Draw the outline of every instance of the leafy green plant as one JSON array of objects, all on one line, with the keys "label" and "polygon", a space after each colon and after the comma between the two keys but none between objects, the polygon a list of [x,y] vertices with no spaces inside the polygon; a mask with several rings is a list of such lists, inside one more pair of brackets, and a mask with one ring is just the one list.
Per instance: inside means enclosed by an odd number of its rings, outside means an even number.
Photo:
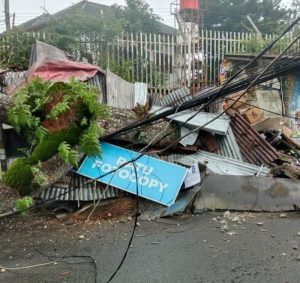
[{"label": "leafy green plant", "polygon": [[47,178],[45,174],[43,173],[41,165],[41,164],[40,160],[36,165],[31,167],[32,172],[34,177],[33,182],[39,186],[41,186],[46,182]]},{"label": "leafy green plant", "polygon": [[21,212],[22,217],[23,216],[26,216],[28,213],[27,209],[31,207],[33,205],[33,201],[32,197],[25,197],[21,199],[17,199],[15,203],[15,208],[16,206],[17,211]]},{"label": "leafy green plant", "polygon": [[77,151],[71,149],[71,147],[68,143],[64,142],[63,142],[59,145],[58,149],[58,153],[60,158],[66,163],[68,163],[75,167],[78,167],[78,163],[79,155]]},{"label": "leafy green plant", "polygon": [[[269,45],[273,40],[265,36],[253,35],[251,39],[247,40],[245,40],[242,42],[244,46],[244,50],[242,50],[243,55],[244,54],[248,54],[252,55],[258,53]],[[285,49],[286,49],[291,42],[292,41],[292,37],[288,36],[281,39],[275,44],[273,48],[269,50],[270,55],[271,54],[279,54]],[[272,37],[276,39],[277,36]]]},{"label": "leafy green plant", "polygon": [[47,177],[42,174],[40,162],[44,162],[57,153],[64,162],[76,167],[78,166],[78,161],[79,153],[70,147],[79,143],[79,148],[87,155],[97,155],[101,153],[99,139],[103,133],[103,129],[96,123],[99,118],[103,119],[108,118],[108,111],[107,107],[98,103],[98,94],[96,89],[74,79],[66,83],[54,83],[46,82],[36,78],[14,95],[12,100],[12,104],[8,110],[8,117],[11,124],[18,132],[26,137],[29,145],[29,149],[22,149],[22,151],[27,153],[27,158],[17,159],[8,170],[4,177],[4,182],[9,186],[17,189],[23,194],[27,194],[35,186],[41,186]]},{"label": "leafy green plant", "polygon": [[31,185],[34,177],[31,164],[27,159],[21,158],[20,159],[16,159],[11,165],[9,169],[4,175],[3,180],[6,185],[13,188],[17,189],[21,195],[26,195],[30,193],[31,191]]}]

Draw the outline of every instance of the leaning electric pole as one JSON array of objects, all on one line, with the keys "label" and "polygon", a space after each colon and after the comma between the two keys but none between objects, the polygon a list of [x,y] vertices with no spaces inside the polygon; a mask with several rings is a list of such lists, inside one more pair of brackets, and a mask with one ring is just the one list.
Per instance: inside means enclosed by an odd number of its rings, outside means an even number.
[{"label": "leaning electric pole", "polygon": [[4,7],[5,17],[6,31],[9,31],[11,29],[10,20],[10,13],[9,4],[9,0],[4,0]]}]

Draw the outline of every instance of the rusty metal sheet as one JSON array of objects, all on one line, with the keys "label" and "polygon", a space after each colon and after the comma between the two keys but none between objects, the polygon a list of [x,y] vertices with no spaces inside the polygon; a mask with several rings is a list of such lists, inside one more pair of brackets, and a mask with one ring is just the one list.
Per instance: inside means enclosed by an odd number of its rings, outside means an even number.
[{"label": "rusty metal sheet", "polygon": [[275,160],[279,158],[277,151],[264,139],[260,135],[240,114],[236,113],[235,115],[231,116],[231,126],[237,142],[240,148],[244,161],[260,166],[261,164],[267,165],[271,163]]}]

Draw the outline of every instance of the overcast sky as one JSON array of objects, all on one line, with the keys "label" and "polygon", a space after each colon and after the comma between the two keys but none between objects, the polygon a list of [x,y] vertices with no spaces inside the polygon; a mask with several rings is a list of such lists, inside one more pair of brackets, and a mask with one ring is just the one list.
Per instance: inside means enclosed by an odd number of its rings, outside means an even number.
[{"label": "overcast sky", "polygon": [[[46,9],[50,13],[54,13],[65,8],[74,4],[80,2],[80,0],[10,0],[10,10],[11,14],[15,12],[16,14],[16,23],[17,25],[28,20],[33,18],[43,13],[44,4]],[[174,17],[170,13],[170,3],[175,1],[173,0],[145,0],[153,9],[155,13],[159,14],[165,23],[174,26]],[[120,5],[124,5],[126,0],[93,0],[93,2],[109,5],[116,3]],[[0,31],[3,31],[5,26],[4,23],[4,14],[3,12],[4,8],[3,6],[4,0],[0,0]],[[284,0],[285,4],[290,2],[293,0]]]}]

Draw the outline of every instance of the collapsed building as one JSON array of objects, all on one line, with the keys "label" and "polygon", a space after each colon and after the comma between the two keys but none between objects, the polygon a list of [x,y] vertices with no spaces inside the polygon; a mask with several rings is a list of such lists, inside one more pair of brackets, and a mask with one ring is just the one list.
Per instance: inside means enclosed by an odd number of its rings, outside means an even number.
[{"label": "collapsed building", "polygon": [[[185,88],[179,89],[162,98],[148,93],[146,83],[129,83],[108,71],[104,71],[95,66],[71,61],[62,51],[38,41],[32,51],[30,69],[18,79],[14,87],[7,82],[8,72],[2,71],[2,88],[7,94],[0,97],[9,102],[9,95],[29,80],[37,76],[50,81],[65,81],[73,77],[96,87],[99,94],[99,103],[109,105],[110,119],[98,121],[105,131],[101,142],[104,149],[102,159],[93,162],[87,157],[82,163],[79,170],[73,170],[72,166],[64,164],[56,155],[43,164],[43,170],[48,177],[46,183],[35,193],[35,197],[44,201],[52,200],[82,203],[99,200],[111,199],[124,196],[129,192],[155,202],[146,201],[143,217],[147,219],[181,213],[191,206],[197,211],[208,209],[229,209],[263,211],[268,210],[272,211],[293,210],[299,203],[298,180],[300,176],[299,157],[300,144],[299,137],[299,80],[300,58],[297,51],[288,55],[251,57],[225,57],[221,76],[226,79],[222,85],[202,89],[192,94]],[[4,124],[2,132],[2,152],[3,168],[19,155],[16,148],[25,143],[10,126]],[[113,174],[127,167],[117,176],[126,183],[118,181]],[[2,123],[8,122],[3,114]],[[232,70],[238,75],[229,75]],[[90,168],[99,170],[91,173]],[[119,158],[110,159],[114,154]],[[145,160],[138,162],[144,156]]]}]

